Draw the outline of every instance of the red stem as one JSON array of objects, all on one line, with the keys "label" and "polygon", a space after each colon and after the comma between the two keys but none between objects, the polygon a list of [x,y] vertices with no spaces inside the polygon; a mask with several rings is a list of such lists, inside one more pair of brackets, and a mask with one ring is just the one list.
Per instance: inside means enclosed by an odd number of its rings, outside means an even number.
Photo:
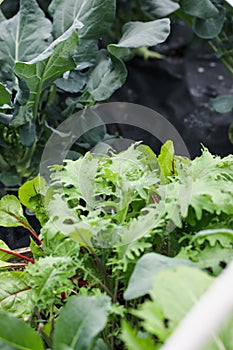
[{"label": "red stem", "polygon": [[30,228],[32,227],[30,227],[25,224],[24,223],[24,227],[30,231],[30,232],[38,242],[41,246],[42,244],[42,242],[39,238],[35,231]]},{"label": "red stem", "polygon": [[16,253],[12,251],[3,249],[4,248],[0,248],[0,251],[4,252],[8,254],[13,255],[17,257],[21,258],[30,262],[32,263],[36,262],[34,260],[18,253]]},{"label": "red stem", "polygon": [[42,242],[35,231],[28,225],[23,221],[18,218],[17,216],[12,213],[6,211],[7,214],[13,217],[19,222],[28,230],[30,231],[30,232],[33,236],[38,242],[41,246]]},{"label": "red stem", "polygon": [[159,201],[156,195],[155,194],[151,194],[152,199],[154,202],[154,203],[158,204],[159,202]]}]

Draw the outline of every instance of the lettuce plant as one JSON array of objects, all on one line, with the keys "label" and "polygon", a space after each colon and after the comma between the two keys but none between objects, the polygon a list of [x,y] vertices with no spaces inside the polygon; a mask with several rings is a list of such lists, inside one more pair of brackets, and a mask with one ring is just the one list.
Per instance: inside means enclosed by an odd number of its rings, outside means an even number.
[{"label": "lettuce plant", "polygon": [[[26,349],[121,349],[124,342],[129,350],[136,346],[140,349],[159,349],[163,343],[193,304],[192,294],[198,299],[232,259],[233,230],[232,179],[233,156],[222,158],[211,155],[205,147],[201,156],[193,160],[175,155],[172,142],[168,140],[157,157],[148,146],[137,143],[117,155],[112,149],[106,154],[87,154],[77,160],[66,160],[63,165],[51,167],[51,181],[49,185],[39,176],[23,184],[19,190],[19,198],[8,194],[0,200],[0,214],[1,224],[7,227],[21,226],[28,229],[32,236],[29,256],[17,251],[11,251],[3,242],[0,247],[0,324],[6,318],[12,326],[14,336],[1,327],[0,340],[7,348]],[[24,216],[22,205],[34,211],[41,224],[41,231],[38,238]],[[27,336],[21,338],[19,329],[25,329]],[[223,341],[227,344],[232,340],[230,336]],[[30,327],[37,330],[41,337],[33,331]],[[121,322],[126,316],[127,322]],[[146,300],[149,293],[151,300]]]}]

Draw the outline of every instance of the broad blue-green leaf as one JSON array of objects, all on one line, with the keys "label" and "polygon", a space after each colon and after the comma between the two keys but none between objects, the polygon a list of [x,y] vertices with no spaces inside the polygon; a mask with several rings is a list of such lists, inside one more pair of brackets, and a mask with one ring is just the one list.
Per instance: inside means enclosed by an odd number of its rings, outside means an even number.
[{"label": "broad blue-green leaf", "polygon": [[150,292],[152,288],[155,274],[164,269],[167,269],[171,267],[182,265],[189,265],[193,264],[187,260],[167,257],[159,254],[153,253],[149,253],[144,255],[139,259],[133,272],[130,278],[128,286],[124,294],[124,299],[129,300],[137,298],[146,294]]},{"label": "broad blue-green leaf", "polygon": [[[6,18],[2,12],[0,8],[0,22],[4,21]],[[0,5],[3,1],[5,0],[0,0]]]},{"label": "broad blue-green leaf", "polygon": [[2,107],[4,105],[10,105],[11,103],[11,93],[4,84],[0,82],[0,106]]},{"label": "broad blue-green leaf", "polygon": [[0,122],[7,125],[13,120],[13,114],[0,113]]},{"label": "broad blue-green leaf", "polygon": [[17,76],[26,81],[27,84],[30,90],[30,96],[28,104],[28,108],[34,108],[34,117],[36,117],[38,101],[43,90],[49,86],[65,72],[75,68],[75,64],[72,57],[77,49],[78,42],[77,29],[81,26],[80,22],[75,21],[71,27],[60,37],[53,42],[45,51],[34,59],[27,63],[21,62],[16,63],[14,70]]},{"label": "broad blue-green leaf", "polygon": [[170,33],[170,20],[166,18],[167,19],[162,19],[146,22],[130,22],[126,23],[123,27],[123,35],[118,44],[112,44],[108,45],[108,49],[112,54],[122,58],[128,57],[130,53],[130,49],[138,48],[145,46],[154,46],[165,41]]},{"label": "broad blue-green leaf", "polygon": [[233,108],[233,95],[219,95],[218,97],[211,99],[210,100],[210,106],[211,108],[219,113],[226,113],[230,112]]},{"label": "broad blue-green leaf", "polygon": [[159,345],[154,343],[152,339],[144,336],[145,337],[140,337],[137,333],[130,325],[130,324],[123,320],[122,325],[122,331],[121,338],[124,342],[127,350],[155,350],[159,349]]},{"label": "broad blue-green leaf", "polygon": [[171,0],[162,0],[164,1],[158,0],[140,0],[140,5],[142,10],[147,12],[152,15],[156,17],[164,17],[169,15],[175,11],[180,7],[178,3]]},{"label": "broad blue-green leaf", "polygon": [[90,349],[94,339],[104,328],[107,321],[107,315],[110,308],[110,301],[109,297],[102,296],[100,297],[93,297],[80,296],[76,297],[72,297],[62,309],[55,323],[54,342],[54,350],[63,350],[66,348],[77,350],[81,349],[86,350]]},{"label": "broad blue-green leaf", "polygon": [[9,314],[1,312],[0,315],[0,340],[4,343],[8,344],[14,348],[22,350],[44,350],[43,342],[38,333],[27,324],[24,321],[20,320]]},{"label": "broad blue-green leaf", "polygon": [[36,136],[36,126],[34,121],[30,121],[20,127],[19,130],[20,139],[23,146],[27,147],[31,147],[33,144],[35,140]]},{"label": "broad blue-green leaf", "polygon": [[19,88],[15,97],[14,103],[19,105],[21,106],[26,105],[27,102],[30,96],[30,92],[29,88],[24,80],[18,77],[18,82]]},{"label": "broad blue-green leaf", "polygon": [[216,16],[204,19],[200,18],[194,18],[193,27],[193,29],[196,35],[204,39],[212,39],[216,37],[221,31],[223,27],[225,20],[225,15],[226,11],[224,7],[222,6],[220,7],[219,8],[219,12]]},{"label": "broad blue-green leaf", "polygon": [[54,21],[54,32],[56,37],[62,34],[73,22],[75,18],[82,22],[84,26],[79,32],[79,48],[78,52],[75,56],[75,60],[80,70],[91,65],[94,63],[98,51],[97,42],[101,37],[101,36],[108,31],[114,20],[116,5],[114,0],[52,0],[49,10],[53,17]]},{"label": "broad blue-green leaf", "polygon": [[86,74],[84,74],[76,70],[72,70],[74,71],[68,72],[63,74],[63,77],[57,80],[56,81],[55,83],[57,87],[64,91],[72,93],[78,93],[85,86],[87,78]]},{"label": "broad blue-green leaf", "polygon": [[56,37],[61,36],[72,24],[75,19],[83,23],[83,28],[79,32],[79,37],[81,38],[85,37],[87,39],[99,39],[103,33],[107,31],[111,25],[114,19],[115,13],[115,0],[53,0],[50,5],[49,10],[54,20],[53,29]]},{"label": "broad blue-green leaf", "polygon": [[17,173],[12,172],[12,169],[8,168],[1,172],[1,181],[4,185],[8,187],[9,186],[17,186],[21,184],[21,177],[16,174]]},{"label": "broad blue-green leaf", "polygon": [[204,19],[216,16],[218,15],[218,10],[211,0],[195,0],[197,1],[189,0],[180,0],[180,4],[182,8],[186,13],[196,17]]},{"label": "broad blue-green leaf", "polygon": [[16,62],[21,61],[29,61],[37,56],[48,47],[52,28],[51,22],[46,18],[44,13],[40,8],[38,4],[35,0],[21,0],[20,5],[20,10],[16,16],[0,23],[0,49],[1,75],[8,74],[9,79],[9,74],[13,73],[13,68]]},{"label": "broad blue-green leaf", "polygon": [[108,99],[115,91],[123,85],[125,81],[127,76],[127,72],[126,68],[124,64],[121,60],[114,56],[109,54],[106,50],[101,50],[98,56],[96,65],[89,75],[86,87],[88,91],[96,101],[100,101]]}]

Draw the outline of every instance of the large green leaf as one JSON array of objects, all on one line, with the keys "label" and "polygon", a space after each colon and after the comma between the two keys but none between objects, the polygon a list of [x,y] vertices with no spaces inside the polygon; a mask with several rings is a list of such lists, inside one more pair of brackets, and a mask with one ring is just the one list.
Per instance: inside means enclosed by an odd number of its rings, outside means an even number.
[{"label": "large green leaf", "polygon": [[171,0],[162,0],[164,1],[158,0],[140,0],[140,5],[143,11],[147,12],[150,14],[151,14],[156,17],[164,17],[169,15],[175,11],[180,7],[178,3]]},{"label": "large green leaf", "polygon": [[99,39],[101,35],[107,31],[112,23],[114,19],[115,11],[115,0],[53,0],[50,5],[49,10],[52,15],[54,19],[53,28],[54,26],[54,33],[56,37],[62,35],[73,23],[74,19],[78,20],[83,23],[83,27],[79,33],[79,37],[81,38],[85,37],[87,39]]},{"label": "large green leaf", "polygon": [[153,253],[149,253],[142,256],[137,263],[135,268],[130,278],[128,286],[124,294],[124,299],[129,300],[137,298],[146,294],[150,292],[152,288],[155,274],[159,272],[164,269],[181,265],[192,265],[188,260],[167,257],[159,254]]},{"label": "large green leaf", "polygon": [[79,31],[79,48],[78,52],[74,57],[79,69],[92,65],[95,61],[98,50],[97,43],[98,39],[100,39],[103,34],[107,32],[114,20],[116,4],[114,0],[52,0],[49,10],[54,20],[54,32],[56,37],[60,36],[73,22],[75,18],[82,22],[84,24],[83,28]]},{"label": "large green leaf", "polygon": [[226,11],[224,7],[222,6],[217,9],[220,10],[218,14],[212,17],[208,18],[197,18],[199,17],[194,18],[193,27],[193,29],[196,35],[204,39],[212,39],[216,37],[221,31],[223,27],[225,20],[225,15]]},{"label": "large green leaf", "polygon": [[9,74],[13,73],[13,68],[16,62],[21,61],[29,61],[37,56],[48,47],[52,28],[51,22],[45,17],[45,15],[35,0],[21,0],[20,6],[20,10],[17,15],[10,19],[4,21],[0,23],[0,50],[1,74],[8,74],[8,80],[9,78]]},{"label": "large green leaf", "polygon": [[107,297],[91,297],[80,296],[76,297],[72,297],[62,309],[55,323],[54,342],[54,350],[62,350],[66,349],[79,350],[79,349],[86,350],[90,349],[96,336],[103,330],[107,321],[107,314],[110,307],[110,299]]},{"label": "large green leaf", "polygon": [[14,227],[21,226],[26,227],[24,226],[30,227],[30,226],[27,220],[24,215],[22,206],[21,205],[18,199],[13,195],[5,195],[0,201],[0,218],[1,226],[8,227]]},{"label": "large green leaf", "polygon": [[19,62],[15,64],[14,70],[17,76],[18,76],[26,82],[30,90],[30,96],[28,104],[28,108],[34,108],[34,117],[36,117],[38,103],[41,93],[65,72],[75,68],[75,64],[72,57],[77,50],[78,38],[76,29],[80,28],[81,26],[80,22],[75,21],[71,27],[60,37],[53,42],[47,49],[34,59],[29,62]]},{"label": "large green leaf", "polygon": [[218,15],[218,10],[211,0],[195,0],[197,1],[189,0],[180,0],[180,4],[182,8],[186,13],[196,17],[204,19],[216,16]]},{"label": "large green leaf", "polygon": [[73,93],[77,93],[81,91],[85,85],[86,84],[87,76],[87,75],[76,70],[73,70],[73,71],[65,73],[61,79],[56,80],[56,86],[62,90],[68,92]]},{"label": "large green leaf", "polygon": [[146,22],[138,22],[138,21],[126,23],[123,27],[123,35],[118,44],[112,44],[108,45],[108,49],[112,54],[121,58],[125,58],[129,57],[130,53],[130,49],[138,48],[145,46],[154,46],[165,41],[170,33],[170,20],[166,18],[167,19],[162,19]]},{"label": "large green leaf", "polygon": [[97,64],[90,74],[88,79],[86,88],[92,96],[96,101],[100,101],[108,99],[115,91],[123,85],[126,79],[127,73],[126,67],[122,61],[116,57],[108,54],[106,50],[101,50],[98,56],[97,60]]},{"label": "large green leaf", "polygon": [[0,340],[4,343],[8,344],[14,348],[22,350],[45,350],[41,339],[38,333],[27,324],[23,321],[16,318],[6,313],[0,312]]},{"label": "large green leaf", "polygon": [[164,270],[155,275],[153,289],[150,293],[152,300],[144,303],[140,310],[134,311],[132,312],[143,320],[142,324],[146,330],[156,336],[161,340],[164,341],[192,307],[206,291],[214,281],[214,278],[200,270],[190,267],[179,266],[179,267]]},{"label": "large green leaf", "polygon": [[25,283],[24,279],[25,275],[21,272],[12,271],[10,272],[1,272],[0,298],[0,310],[10,312],[16,316],[21,318],[28,319],[32,311],[34,306],[31,299],[32,292],[30,287]]}]

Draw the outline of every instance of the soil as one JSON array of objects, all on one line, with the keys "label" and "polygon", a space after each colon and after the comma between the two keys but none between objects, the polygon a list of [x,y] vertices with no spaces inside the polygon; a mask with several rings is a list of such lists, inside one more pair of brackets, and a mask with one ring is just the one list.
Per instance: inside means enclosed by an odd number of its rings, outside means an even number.
[{"label": "soil", "polygon": [[[221,114],[210,110],[209,103],[210,98],[223,94],[233,94],[233,76],[215,56],[207,43],[202,43],[193,38],[192,30],[183,23],[173,23],[172,33],[167,41],[155,49],[167,57],[161,60],[151,59],[146,61],[137,57],[127,63],[128,77],[124,86],[114,94],[111,100],[134,103],[146,106],[158,112],[168,119],[178,130],[186,144],[192,158],[199,155],[201,151],[201,144],[205,145],[212,153],[224,156],[233,152],[233,146],[230,142],[228,136],[229,125],[233,120],[233,113]],[[142,140],[156,151],[158,150],[158,142],[149,134],[141,130],[123,125],[117,125],[108,129],[112,132],[118,131],[122,137],[138,140]]]}]

